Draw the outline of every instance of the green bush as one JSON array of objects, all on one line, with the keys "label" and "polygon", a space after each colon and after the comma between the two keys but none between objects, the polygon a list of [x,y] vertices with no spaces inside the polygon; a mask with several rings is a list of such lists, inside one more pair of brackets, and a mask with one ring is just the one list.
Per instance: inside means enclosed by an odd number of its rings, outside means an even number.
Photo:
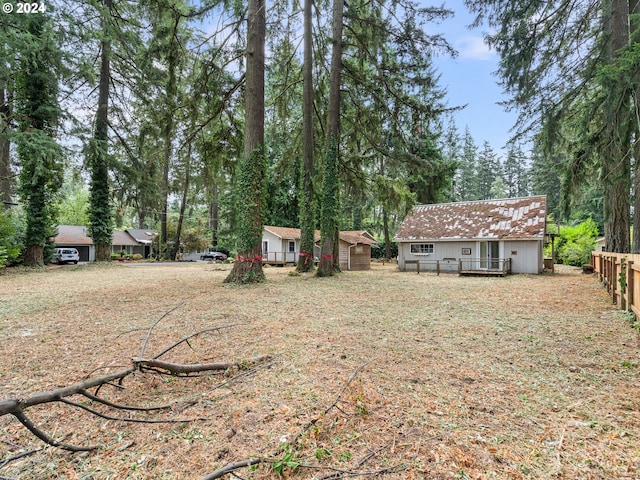
[{"label": "green bush", "polygon": [[590,262],[590,254],[595,248],[598,232],[597,224],[590,218],[585,221],[575,226],[565,226],[560,228],[560,236],[556,243],[556,261],[559,263],[576,266],[581,266]]},{"label": "green bush", "polygon": [[5,268],[6,266],[7,261],[8,257],[6,248],[2,246],[0,246],[0,270]]},{"label": "green bush", "polygon": [[25,228],[24,219],[19,210],[15,209],[11,210],[12,211],[0,209],[0,248],[4,249],[3,257],[4,259],[2,269],[4,266],[17,263],[23,248],[23,241]]}]

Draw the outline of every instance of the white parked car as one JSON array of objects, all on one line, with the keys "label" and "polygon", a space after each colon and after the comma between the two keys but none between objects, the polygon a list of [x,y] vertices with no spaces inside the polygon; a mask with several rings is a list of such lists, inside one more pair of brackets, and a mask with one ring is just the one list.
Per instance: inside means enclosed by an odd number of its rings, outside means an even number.
[{"label": "white parked car", "polygon": [[73,262],[71,263],[77,264],[79,260],[79,254],[76,248],[56,248],[55,252],[52,257],[52,262],[59,264]]}]

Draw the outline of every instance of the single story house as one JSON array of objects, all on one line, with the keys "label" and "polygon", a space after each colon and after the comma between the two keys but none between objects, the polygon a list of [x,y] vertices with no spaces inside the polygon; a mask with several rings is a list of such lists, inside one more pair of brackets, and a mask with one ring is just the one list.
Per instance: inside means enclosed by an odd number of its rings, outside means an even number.
[{"label": "single story house", "polygon": [[132,236],[125,231],[119,231],[115,230],[112,237],[111,250],[110,249],[111,254],[119,254],[123,251],[127,254],[133,254],[138,253],[143,254],[139,251],[141,246]]},{"label": "single story house", "polygon": [[403,222],[393,238],[398,243],[398,265],[401,270],[416,270],[419,262],[421,270],[439,270],[488,272],[506,269],[513,273],[537,274],[543,272],[543,248],[546,237],[546,196],[527,197],[472,201],[415,206]]},{"label": "single story house", "polygon": [[77,249],[79,254],[79,261],[84,262],[90,262],[95,260],[95,248],[92,240],[87,234],[87,228],[83,226],[63,225],[59,225],[57,229],[58,231],[57,235],[53,238],[53,241],[57,247],[67,247]]},{"label": "single story house", "polygon": [[153,251],[153,242],[158,233],[155,231],[147,229],[126,229],[125,231],[128,235],[132,237],[138,245],[133,247],[132,254],[140,254],[144,258],[148,258]]},{"label": "single story house", "polygon": [[[300,252],[300,244],[301,230],[296,228],[269,226],[263,226],[262,249],[263,263],[278,265],[293,264],[297,263]],[[342,270],[365,270],[370,269],[371,251],[371,246],[377,242],[367,231],[341,231],[339,235],[340,242],[339,246],[340,264]],[[316,230],[314,236],[315,243],[313,255],[316,262],[320,255],[320,232]]]},{"label": "single story house", "polygon": [[[152,242],[156,235],[156,233],[152,231],[141,229],[128,229],[124,231],[113,230],[111,249],[111,253],[119,254],[122,250],[129,254],[140,254],[146,259],[152,251]],[[68,247],[77,249],[80,257],[80,261],[85,262],[95,261],[95,247],[92,238],[87,235],[87,228],[83,226],[63,225],[58,225],[58,234],[52,239],[57,247]]]}]

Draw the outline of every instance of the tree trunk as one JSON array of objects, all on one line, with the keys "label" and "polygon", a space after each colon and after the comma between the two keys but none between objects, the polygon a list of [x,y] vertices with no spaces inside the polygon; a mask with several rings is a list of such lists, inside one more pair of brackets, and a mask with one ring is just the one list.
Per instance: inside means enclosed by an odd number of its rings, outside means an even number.
[{"label": "tree trunk", "polygon": [[[634,203],[633,218],[634,234],[632,238],[632,253],[636,254],[640,253],[640,120],[634,117],[632,120],[634,169],[633,191],[634,195]],[[640,41],[640,23],[637,16],[640,15],[640,0],[629,0],[629,12],[633,14],[630,18],[630,35],[629,44],[633,45]],[[640,71],[635,76],[635,85],[632,99],[634,103],[634,111],[639,111],[640,107]]]},{"label": "tree trunk", "polygon": [[313,126],[313,87],[312,68],[313,56],[312,33],[312,0],[305,0],[304,7],[304,54],[303,77],[303,163],[302,168],[300,214],[301,232],[300,251],[296,271],[301,272],[313,271],[314,263],[315,228],[313,214],[313,186],[312,181],[313,173],[314,149]]},{"label": "tree trunk", "polygon": [[342,39],[344,0],[334,0],[333,11],[333,25],[332,54],[327,129],[327,141],[324,170],[323,201],[321,209],[321,233],[322,239],[320,264],[317,272],[317,276],[328,276],[340,271],[339,258],[338,219],[338,188],[337,169],[339,154],[340,130],[340,96],[342,61]]},{"label": "tree trunk", "polygon": [[248,0],[248,19],[246,65],[244,156],[239,167],[239,187],[242,193],[237,227],[239,244],[237,257],[232,270],[224,283],[253,283],[265,280],[262,264],[262,252],[263,206],[265,199],[265,191],[264,120],[264,103],[265,39],[266,25],[265,0]]},{"label": "tree trunk", "polygon": [[163,168],[161,188],[161,204],[160,221],[161,225],[159,251],[160,256],[165,254],[165,245],[167,241],[167,227],[169,184],[169,175],[173,146],[174,123],[173,119],[176,109],[177,79],[176,71],[178,63],[178,56],[177,47],[174,42],[174,37],[176,33],[180,19],[181,18],[177,16],[171,33],[172,37],[169,47],[168,62],[168,76],[165,94],[166,94],[166,114],[164,118],[163,133],[164,148],[163,159]]},{"label": "tree trunk", "polygon": [[219,187],[216,183],[213,186],[213,197],[210,203],[209,208],[209,226],[211,230],[211,245],[217,248],[218,242],[219,214]]},{"label": "tree trunk", "polygon": [[[604,186],[605,195],[604,202],[606,251],[621,253],[628,253],[630,249],[629,239],[630,231],[630,203],[629,199],[630,181],[630,162],[628,152],[630,145],[628,134],[629,96],[626,92],[617,92],[621,96],[621,102],[615,101],[609,101],[607,107],[607,124],[610,129],[610,145],[606,146],[603,162]],[[611,19],[609,25],[611,35],[610,46],[610,56],[612,63],[616,61],[629,40],[629,0],[611,0]]]},{"label": "tree trunk", "polygon": [[2,95],[0,98],[0,200],[6,208],[9,208],[12,201],[13,187],[13,179],[11,165],[10,149],[9,130],[10,126],[9,121],[11,117],[11,94],[4,82],[0,80],[0,91]]},{"label": "tree trunk", "polygon": [[181,234],[185,213],[190,182],[191,152],[191,144],[189,144],[185,169],[185,178],[178,222],[177,226],[176,235],[172,251],[172,259],[176,260],[180,250]]},{"label": "tree trunk", "polygon": [[[111,206],[109,188],[108,165],[108,118],[109,88],[111,80],[110,71],[110,52],[111,46],[108,38],[104,38],[101,43],[101,63],[99,85],[98,105],[92,151],[90,151],[91,183],[90,211],[91,235],[95,245],[95,261],[110,261],[110,250],[112,234]],[[112,0],[103,0],[105,11],[103,21],[103,35],[107,36],[110,12],[112,7]]]}]

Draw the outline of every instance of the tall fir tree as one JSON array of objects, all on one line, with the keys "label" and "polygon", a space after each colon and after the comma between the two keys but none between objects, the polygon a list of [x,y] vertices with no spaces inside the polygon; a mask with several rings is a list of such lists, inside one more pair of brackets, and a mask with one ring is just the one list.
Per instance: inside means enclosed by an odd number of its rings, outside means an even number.
[{"label": "tall fir tree", "polygon": [[50,16],[48,12],[24,16],[26,41],[23,49],[19,54],[18,69],[16,85],[16,107],[19,124],[19,131],[16,136],[17,149],[20,165],[19,192],[21,200],[25,204],[27,223],[25,241],[26,249],[24,257],[24,265],[33,266],[44,265],[44,247],[55,232],[55,218],[54,205],[56,196],[61,186],[62,172],[61,149],[54,139],[61,114],[58,102],[58,79],[56,73],[60,60],[60,54]]}]

